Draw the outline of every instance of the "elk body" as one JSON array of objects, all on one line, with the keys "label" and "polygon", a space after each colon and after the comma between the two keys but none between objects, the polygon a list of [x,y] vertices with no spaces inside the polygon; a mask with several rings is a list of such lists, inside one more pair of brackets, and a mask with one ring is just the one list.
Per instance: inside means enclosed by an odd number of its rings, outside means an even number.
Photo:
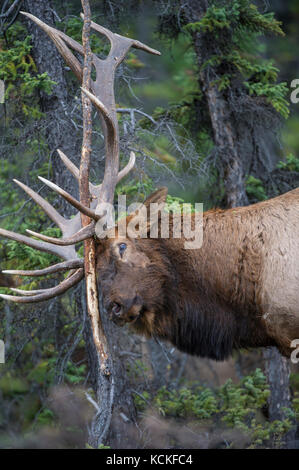
[{"label": "elk body", "polygon": [[[204,213],[202,247],[195,250],[184,249],[184,238],[132,239],[115,236],[99,243],[97,255],[97,269],[106,307],[114,321],[119,324],[130,323],[136,331],[150,337],[158,337],[169,341],[179,349],[188,353],[221,360],[229,356],[233,349],[276,345],[284,355],[289,356],[291,351],[291,340],[299,338],[299,188],[276,198],[246,207],[241,207],[228,210],[212,210]],[[165,199],[165,191],[161,190],[154,195],[155,202]],[[154,200],[151,196],[146,203],[147,207]]]}]

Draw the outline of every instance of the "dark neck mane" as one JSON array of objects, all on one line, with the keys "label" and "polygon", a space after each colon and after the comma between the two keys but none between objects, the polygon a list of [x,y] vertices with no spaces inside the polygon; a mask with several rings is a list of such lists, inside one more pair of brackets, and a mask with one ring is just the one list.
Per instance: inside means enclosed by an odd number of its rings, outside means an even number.
[{"label": "dark neck mane", "polygon": [[190,354],[217,360],[223,360],[229,357],[235,349],[262,346],[266,347],[275,344],[267,336],[258,320],[235,311],[224,304],[219,302],[213,304],[210,300],[207,302],[195,303],[189,300],[184,302],[180,308],[179,302],[172,306],[172,320],[168,323],[171,325],[170,330],[167,335],[168,339],[180,350]]},{"label": "dark neck mane", "polygon": [[243,306],[232,305],[218,295],[212,287],[196,272],[196,275],[180,264],[175,256],[171,256],[172,274],[171,278],[165,287],[166,299],[164,307],[164,316],[165,312],[169,320],[162,326],[165,333],[164,338],[169,340],[180,350],[191,354],[218,360],[223,360],[229,357],[235,349],[275,345],[267,336],[256,312]]}]

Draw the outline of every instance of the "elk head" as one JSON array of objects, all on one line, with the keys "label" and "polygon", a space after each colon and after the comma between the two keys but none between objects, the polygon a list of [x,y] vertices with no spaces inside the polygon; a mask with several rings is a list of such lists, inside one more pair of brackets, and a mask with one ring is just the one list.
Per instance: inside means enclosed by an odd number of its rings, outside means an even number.
[{"label": "elk head", "polygon": [[[113,235],[97,242],[97,275],[99,284],[101,288],[105,307],[111,319],[117,324],[121,326],[127,323],[134,325],[135,329],[150,334],[156,314],[163,310],[164,289],[165,279],[168,275],[159,248],[159,241],[149,237],[151,228],[150,207],[152,203],[162,208],[166,200],[167,188],[161,188],[146,199],[143,207],[146,218],[145,222],[146,232],[143,237],[130,236],[130,232],[125,236],[119,232],[118,227],[113,231]],[[126,218],[126,228],[138,215],[138,210]],[[140,215],[137,222],[140,223]]]}]

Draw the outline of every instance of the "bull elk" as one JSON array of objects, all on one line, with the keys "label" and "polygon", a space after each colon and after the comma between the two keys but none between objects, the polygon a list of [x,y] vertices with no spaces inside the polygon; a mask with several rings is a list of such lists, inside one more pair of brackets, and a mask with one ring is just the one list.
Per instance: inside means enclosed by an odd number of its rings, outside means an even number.
[{"label": "bull elk", "polygon": [[[229,356],[233,349],[277,345],[283,355],[289,356],[291,351],[291,340],[299,338],[299,188],[278,197],[254,205],[226,210],[211,210],[203,214],[203,243],[201,249],[189,250],[184,248],[184,238],[152,238],[126,239],[116,236],[99,242],[97,252],[97,269],[99,281],[103,290],[106,307],[117,324],[131,323],[136,331],[149,337],[154,336],[170,341],[179,349],[188,353],[221,360]],[[147,207],[152,201],[164,203],[166,195],[166,190],[159,190],[144,203]]]},{"label": "bull elk", "polygon": [[[184,249],[184,238],[140,237],[136,238],[120,235],[117,227],[114,235],[96,239],[96,269],[98,285],[103,295],[104,306],[113,321],[120,325],[129,323],[135,331],[149,337],[156,337],[169,341],[179,349],[191,354],[222,360],[238,348],[264,347],[276,345],[286,357],[291,353],[291,340],[299,338],[299,188],[278,197],[249,206],[225,210],[211,210],[203,214],[203,243],[201,248],[192,250]],[[134,167],[135,156],[132,152],[128,165],[118,174],[118,133],[113,88],[107,93],[102,90],[106,82],[111,86],[114,70],[131,46],[156,54],[158,52],[136,41],[116,35],[92,22],[93,29],[107,36],[112,46],[106,61],[99,60],[93,53],[93,64],[97,72],[97,80],[91,83],[91,92],[84,90],[101,115],[106,137],[106,167],[102,186],[89,185],[92,201],[89,208],[58,187],[44,178],[40,179],[80,211],[74,219],[66,220],[43,198],[21,182],[15,181],[47,214],[58,225],[64,236],[59,240],[27,230],[35,239],[0,229],[0,235],[61,257],[64,261],[48,268],[34,271],[5,271],[10,274],[39,276],[68,270],[70,274],[55,288],[31,291],[13,290],[21,296],[0,295],[5,299],[21,303],[39,302],[61,294],[84,278],[84,261],[77,256],[75,244],[84,240],[96,237],[96,223],[102,215],[102,203],[113,199],[115,184]],[[31,15],[26,14],[52,38],[66,61],[78,78],[82,81],[82,66],[67,46],[82,54],[82,46],[61,32],[49,27]],[[144,204],[147,209],[151,203],[165,203],[167,190],[162,188],[150,196]],[[80,170],[59,150],[59,156],[78,181]],[[93,220],[81,229],[80,212]],[[146,219],[147,229],[151,229],[151,220]],[[131,214],[125,222],[129,223],[136,214]],[[173,220],[170,215],[170,227]]]}]

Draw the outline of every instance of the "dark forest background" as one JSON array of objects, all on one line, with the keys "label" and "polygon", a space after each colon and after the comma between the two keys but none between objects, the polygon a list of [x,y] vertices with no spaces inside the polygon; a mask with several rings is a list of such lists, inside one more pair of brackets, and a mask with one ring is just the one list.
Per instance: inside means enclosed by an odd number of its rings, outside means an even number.
[{"label": "dark forest background", "polygon": [[[116,92],[120,130],[121,166],[126,163],[132,149],[137,155],[136,169],[117,188],[117,193],[127,193],[130,202],[143,200],[150,192],[165,184],[169,189],[168,203],[203,202],[205,208],[245,205],[278,195],[299,186],[299,104],[291,103],[292,81],[299,78],[299,4],[298,0],[249,1],[245,0],[182,1],[178,0],[110,1],[90,1],[94,21],[120,34],[134,38],[161,51],[161,58],[132,50],[117,73]],[[274,448],[296,446],[296,426],[299,420],[299,366],[292,365],[290,378],[291,394],[288,404],[277,417],[271,413],[271,385],[266,379],[265,356],[261,351],[242,351],[223,363],[188,356],[165,344],[135,336],[128,330],[114,328],[112,340],[120,366],[116,409],[105,445],[111,447],[154,448]],[[20,7],[81,42],[81,1],[27,0],[17,2],[0,0],[0,78],[5,84],[5,98],[0,107],[0,227],[22,233],[28,228],[52,236],[60,234],[41,211],[11,180],[16,178],[43,194],[64,215],[70,216],[74,213],[60,198],[41,186],[38,175],[51,179],[77,197],[77,185],[58,159],[56,148],[62,149],[74,163],[79,164],[82,135],[81,93],[78,84],[45,34],[19,14]],[[96,386],[91,339],[83,283],[67,294],[51,301],[26,307],[0,301],[0,338],[6,341],[6,363],[0,366],[0,448],[34,447],[81,448],[93,445],[88,424],[96,412],[95,391]],[[50,256],[8,240],[0,239],[0,269],[31,269],[45,267],[57,260]],[[99,181],[103,175],[104,153],[102,130],[95,114],[93,136],[92,181]],[[15,284],[27,289],[55,285],[62,275],[46,279],[14,279]],[[93,51],[105,58],[110,46],[101,36],[92,33],[91,44]],[[281,362],[274,351],[268,362],[279,377]],[[2,286],[10,281],[3,277]],[[7,286],[1,292],[10,293]]]}]

